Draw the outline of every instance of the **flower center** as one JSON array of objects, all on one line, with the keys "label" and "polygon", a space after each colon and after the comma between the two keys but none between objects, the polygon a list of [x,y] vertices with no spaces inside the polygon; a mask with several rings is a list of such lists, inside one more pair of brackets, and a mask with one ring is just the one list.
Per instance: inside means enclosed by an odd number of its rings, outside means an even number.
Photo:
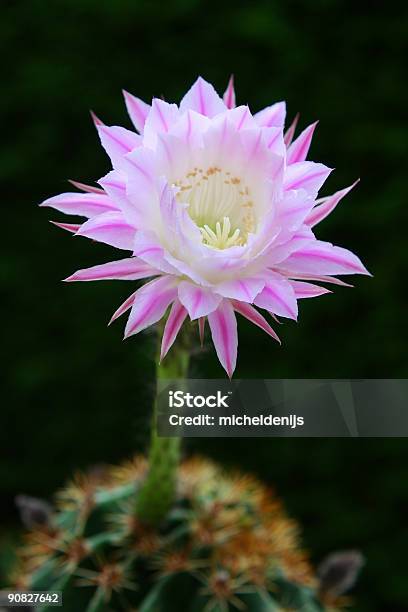
[{"label": "flower center", "polygon": [[203,243],[212,248],[222,249],[245,244],[249,233],[255,230],[255,224],[254,206],[249,189],[240,178],[235,176],[229,171],[213,166],[205,170],[201,168],[195,167],[182,179],[178,180],[174,183],[179,189],[177,196],[177,201],[189,204],[188,211],[191,218],[200,229]]}]

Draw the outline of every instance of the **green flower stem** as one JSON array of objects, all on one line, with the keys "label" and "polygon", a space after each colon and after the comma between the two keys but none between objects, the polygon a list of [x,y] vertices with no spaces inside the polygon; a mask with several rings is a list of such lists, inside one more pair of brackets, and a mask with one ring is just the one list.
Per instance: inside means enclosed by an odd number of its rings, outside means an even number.
[{"label": "green flower stem", "polygon": [[[149,468],[147,476],[141,488],[138,493],[136,505],[136,514],[141,522],[153,525],[159,524],[165,517],[172,505],[175,497],[177,478],[177,471],[180,455],[181,439],[177,437],[171,438],[159,437],[157,433],[157,397],[154,407],[151,442],[149,454]],[[188,372],[190,354],[188,348],[180,343],[180,345],[172,348],[171,352],[166,357],[164,363],[158,363],[157,370],[157,379],[186,379]]]}]

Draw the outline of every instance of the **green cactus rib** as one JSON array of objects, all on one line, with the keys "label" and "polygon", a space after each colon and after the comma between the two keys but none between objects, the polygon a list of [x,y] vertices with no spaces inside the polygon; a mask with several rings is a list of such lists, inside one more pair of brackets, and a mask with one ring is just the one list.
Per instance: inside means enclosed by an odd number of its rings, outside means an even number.
[{"label": "green cactus rib", "polygon": [[[136,514],[141,522],[157,526],[165,517],[171,508],[175,496],[177,476],[177,470],[180,458],[180,448],[181,442],[180,438],[169,438],[159,437],[157,431],[157,399],[156,397],[152,426],[151,445],[149,455],[149,468],[147,476],[137,496]],[[165,364],[159,363],[157,370],[157,380],[185,379],[188,373],[189,361],[189,349],[182,345],[174,349],[171,355],[167,357]]]}]

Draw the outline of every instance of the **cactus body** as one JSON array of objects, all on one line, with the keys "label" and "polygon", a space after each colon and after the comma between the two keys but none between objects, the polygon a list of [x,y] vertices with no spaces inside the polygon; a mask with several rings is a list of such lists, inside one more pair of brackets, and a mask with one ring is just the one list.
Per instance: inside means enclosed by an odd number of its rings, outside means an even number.
[{"label": "cactus body", "polygon": [[[197,459],[182,463],[179,469],[174,503],[160,524],[147,524],[136,517],[134,510],[148,472],[147,462],[140,457],[118,468],[111,468],[96,477],[78,477],[57,495],[57,507],[48,525],[43,525],[28,534],[26,543],[21,553],[21,565],[15,586],[37,590],[61,590],[63,594],[63,610],[69,612],[225,612],[236,609],[257,612],[281,612],[292,610],[315,612],[329,609],[319,598],[317,581],[305,554],[298,546],[298,525],[286,516],[278,499],[255,479],[247,476],[226,474],[222,469],[205,460]],[[49,612],[44,605],[38,612]]]}]

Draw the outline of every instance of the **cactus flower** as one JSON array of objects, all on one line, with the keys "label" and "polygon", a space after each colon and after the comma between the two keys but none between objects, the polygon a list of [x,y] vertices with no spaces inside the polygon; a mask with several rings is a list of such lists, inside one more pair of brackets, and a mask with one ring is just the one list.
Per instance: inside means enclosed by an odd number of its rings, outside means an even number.
[{"label": "cactus flower", "polygon": [[150,279],[133,292],[113,315],[112,320],[130,310],[124,336],[129,337],[158,322],[169,311],[162,338],[161,357],[165,357],[187,317],[198,321],[201,334],[207,319],[218,358],[230,377],[235,369],[238,343],[236,313],[246,318],[277,340],[278,336],[262,313],[297,320],[299,299],[318,296],[330,291],[317,283],[343,284],[335,275],[369,274],[360,259],[350,251],[316,238],[313,228],[330,213],[354,185],[318,200],[318,193],[331,171],[326,165],[306,160],[316,124],[309,125],[292,143],[294,125],[284,132],[285,102],[278,102],[254,114],[245,106],[236,106],[232,79],[222,99],[209,83],[199,78],[177,106],[154,97],[151,106],[125,91],[126,106],[136,131],[106,125],[94,118],[101,142],[111,160],[112,170],[93,187],[74,183],[83,193],[64,193],[48,199],[42,204],[68,214],[86,218],[82,224],[56,224],[78,235],[102,242],[128,253],[123,258],[75,272],[67,281],[85,281],[115,279],[134,281]]}]

